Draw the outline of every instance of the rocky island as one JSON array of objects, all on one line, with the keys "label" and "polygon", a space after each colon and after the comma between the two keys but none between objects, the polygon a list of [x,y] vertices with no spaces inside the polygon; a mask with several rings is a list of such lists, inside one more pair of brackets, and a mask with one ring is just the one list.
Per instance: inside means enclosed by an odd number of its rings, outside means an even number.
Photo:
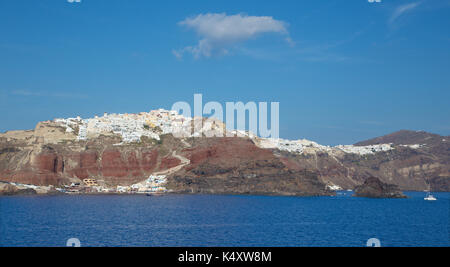
[{"label": "rocky island", "polygon": [[397,185],[389,184],[381,182],[379,178],[373,177],[369,177],[363,184],[359,186],[355,187],[354,191],[356,197],[377,198],[407,198],[399,189]]},{"label": "rocky island", "polygon": [[371,177],[378,177],[382,183],[394,184],[401,190],[427,190],[431,185],[432,191],[450,191],[450,138],[424,132],[402,131],[352,145],[326,146],[305,139],[293,140],[260,138],[249,132],[233,131],[234,137],[206,137],[205,132],[219,129],[226,131],[222,122],[201,120],[203,133],[181,138],[175,136],[174,131],[187,123],[195,125],[195,119],[181,116],[177,112],[160,109],[136,114],[106,114],[87,119],[80,117],[39,122],[34,130],[22,131],[12,131],[0,134],[0,181],[4,182],[5,192],[21,192],[12,190],[12,186],[24,189],[32,189],[38,193],[55,192],[77,194],[96,193],[163,193],[252,194],[312,196],[333,195],[335,190],[347,190],[362,185]]}]

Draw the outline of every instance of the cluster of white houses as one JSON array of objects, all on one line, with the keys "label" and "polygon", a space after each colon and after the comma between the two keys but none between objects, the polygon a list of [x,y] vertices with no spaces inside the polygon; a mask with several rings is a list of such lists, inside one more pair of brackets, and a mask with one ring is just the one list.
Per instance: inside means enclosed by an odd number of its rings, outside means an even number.
[{"label": "cluster of white houses", "polygon": [[140,142],[143,135],[152,139],[160,140],[160,134],[165,134],[172,133],[185,125],[193,119],[179,115],[176,111],[169,111],[162,109],[154,110],[148,113],[144,112],[137,114],[109,114],[105,113],[102,117],[95,116],[94,118],[86,119],[77,118],[59,119],[53,121],[66,128],[66,132],[75,132],[75,129],[78,129],[77,140],[86,140],[90,138],[97,137],[103,134],[116,134],[122,136],[122,143]]},{"label": "cluster of white houses", "polygon": [[282,151],[289,151],[287,152],[302,154],[306,149],[310,148],[322,150],[327,151],[331,150],[331,147],[327,146],[319,145],[318,143],[304,139],[300,140],[273,139],[267,138],[256,138],[256,143],[259,147],[264,148],[274,149],[278,149]]},{"label": "cluster of white houses", "polygon": [[[66,185],[61,188],[56,188],[56,190],[61,192],[70,194],[91,193],[108,193],[131,194],[140,194],[163,193],[167,193],[168,191],[165,186],[167,180],[165,175],[150,175],[149,178],[142,182],[138,183],[128,186],[122,186],[110,187],[99,184],[96,179],[88,178],[79,183],[73,183],[70,185]],[[35,189],[40,187],[34,186],[29,186],[29,188]]]},{"label": "cluster of white houses", "polygon": [[[66,128],[66,132],[76,132],[78,129],[77,140],[84,140],[106,134],[116,134],[122,137],[122,143],[140,142],[143,136],[153,139],[160,140],[160,135],[173,133],[175,137],[182,131],[191,132],[191,128],[192,118],[180,115],[175,111],[170,111],[161,109],[145,112],[137,114],[105,114],[101,117],[96,116],[89,119],[74,118],[64,119],[56,119],[53,121]],[[282,139],[260,138],[253,134],[247,131],[229,131],[239,136],[245,136],[252,139],[258,146],[264,148],[277,149],[294,153],[307,153],[311,151],[323,151],[333,153],[337,153],[341,152],[365,155],[394,149],[393,144],[382,144],[366,146],[340,145],[334,147],[321,145],[315,142],[304,139],[302,140],[288,140]],[[219,123],[201,120],[202,123],[201,130],[204,133],[214,128],[218,129],[223,126]],[[183,135],[183,137],[190,136],[199,136],[198,132],[195,132],[191,135]],[[421,145],[414,145],[410,148],[417,148]],[[197,125],[196,119],[192,125]],[[194,131],[199,128],[193,126]]]},{"label": "cluster of white houses", "polygon": [[341,145],[334,147],[341,150],[347,153],[359,154],[360,155],[375,154],[373,153],[388,151],[394,149],[394,146],[391,144],[379,144],[375,145],[362,146],[346,145]]},{"label": "cluster of white houses", "polygon": [[[306,140],[307,139],[299,140],[271,139],[267,139],[257,138],[256,143],[259,147],[273,149],[278,149],[282,151],[287,151],[293,153],[299,153],[297,154],[307,153],[310,151],[322,151],[331,153],[340,152],[350,153],[354,154],[363,155],[373,154],[379,152],[388,151],[394,149],[394,146],[391,144],[381,144],[364,146],[344,145],[340,145],[332,147],[330,146],[324,146],[312,141]],[[415,148],[419,146],[409,146],[412,148]]]},{"label": "cluster of white houses", "polygon": [[166,184],[167,180],[165,175],[150,175],[149,178],[144,181],[140,183],[134,184],[130,186],[117,186],[116,192],[121,193],[128,193],[132,192],[141,193],[164,193],[168,191],[164,185]]}]

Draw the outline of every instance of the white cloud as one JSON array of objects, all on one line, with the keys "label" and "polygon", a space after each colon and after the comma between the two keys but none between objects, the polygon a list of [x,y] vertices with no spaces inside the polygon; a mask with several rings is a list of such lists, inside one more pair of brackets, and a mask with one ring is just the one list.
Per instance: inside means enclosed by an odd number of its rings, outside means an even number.
[{"label": "white cloud", "polygon": [[415,2],[413,3],[405,4],[397,7],[394,11],[389,20],[389,23],[392,23],[396,21],[399,17],[408,12],[411,11],[421,4],[419,3],[421,2]]},{"label": "white cloud", "polygon": [[286,42],[293,46],[293,42],[289,36],[286,23],[282,21],[276,20],[269,16],[250,16],[242,14],[232,15],[227,15],[224,13],[208,13],[198,15],[194,17],[188,18],[180,22],[179,25],[195,31],[200,38],[198,44],[194,46],[189,46],[179,50],[172,51],[177,58],[181,58],[185,52],[191,53],[195,58],[206,57],[210,57],[213,55],[223,55],[229,53],[229,48],[238,43],[244,42],[265,33],[275,33],[284,35]]}]

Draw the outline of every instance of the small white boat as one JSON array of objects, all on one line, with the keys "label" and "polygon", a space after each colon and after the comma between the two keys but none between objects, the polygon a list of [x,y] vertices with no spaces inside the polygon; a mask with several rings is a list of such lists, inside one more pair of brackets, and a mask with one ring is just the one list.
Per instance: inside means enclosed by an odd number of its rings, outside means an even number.
[{"label": "small white boat", "polygon": [[437,199],[429,192],[428,191],[426,198],[425,196],[424,200],[429,201],[436,201]]}]

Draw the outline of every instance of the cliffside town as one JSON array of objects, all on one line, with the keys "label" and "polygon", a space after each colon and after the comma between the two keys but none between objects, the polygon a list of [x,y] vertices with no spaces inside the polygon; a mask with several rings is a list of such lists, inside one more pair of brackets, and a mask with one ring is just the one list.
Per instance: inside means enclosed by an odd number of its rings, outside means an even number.
[{"label": "cliffside town", "polygon": [[[382,182],[396,185],[402,190],[421,190],[450,191],[450,138],[423,132],[404,131],[352,145],[324,146],[309,140],[289,140],[260,138],[249,132],[235,131],[237,137],[206,137],[197,132],[188,137],[176,138],[175,132],[192,130],[199,121],[181,116],[176,112],[161,109],[137,114],[106,114],[87,119],[79,117],[40,122],[33,131],[13,131],[0,134],[0,180],[5,188],[38,192],[81,193],[143,193],[148,194],[169,192],[182,193],[309,195],[327,195],[338,189],[352,189],[364,183],[368,177],[378,177]],[[222,130],[226,131],[224,124],[219,121],[201,119],[203,132]]]}]

